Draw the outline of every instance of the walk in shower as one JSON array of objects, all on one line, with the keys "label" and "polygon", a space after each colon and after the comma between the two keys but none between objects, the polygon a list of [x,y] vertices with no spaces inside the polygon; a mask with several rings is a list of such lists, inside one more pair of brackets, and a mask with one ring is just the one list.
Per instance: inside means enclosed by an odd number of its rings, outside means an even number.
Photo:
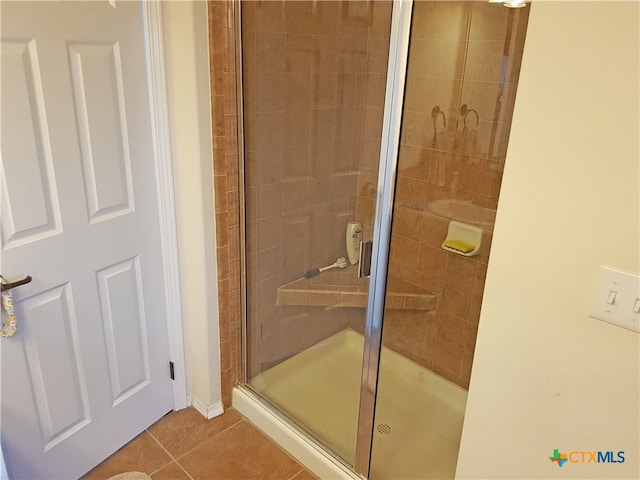
[{"label": "walk in shower", "polygon": [[[313,1],[244,1],[235,3],[238,64],[242,66],[238,81],[243,212],[244,372],[246,390],[290,421],[353,471],[373,479],[454,478],[486,272],[527,23],[528,8],[514,9],[482,1]],[[373,242],[369,277],[366,255],[348,255],[351,243]],[[341,263],[319,273],[316,269]]]}]

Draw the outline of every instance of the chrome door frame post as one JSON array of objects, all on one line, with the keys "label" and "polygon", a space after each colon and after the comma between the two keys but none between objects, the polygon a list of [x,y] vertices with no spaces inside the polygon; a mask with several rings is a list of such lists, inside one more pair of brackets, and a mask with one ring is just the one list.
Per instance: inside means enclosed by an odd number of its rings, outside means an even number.
[{"label": "chrome door frame post", "polygon": [[372,260],[365,328],[365,338],[356,451],[356,471],[369,478],[377,385],[382,339],[382,327],[385,302],[387,274],[391,235],[391,227],[399,148],[410,34],[413,0],[396,0],[393,5],[383,125],[373,238]]}]

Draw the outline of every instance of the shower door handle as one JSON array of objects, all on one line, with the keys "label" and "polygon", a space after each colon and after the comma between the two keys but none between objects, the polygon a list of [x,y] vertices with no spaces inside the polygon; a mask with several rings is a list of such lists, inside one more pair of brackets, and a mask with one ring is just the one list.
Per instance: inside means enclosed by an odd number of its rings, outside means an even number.
[{"label": "shower door handle", "polygon": [[360,242],[360,246],[358,266],[358,277],[361,278],[370,276],[371,267],[372,251],[372,241],[368,241],[364,242]]}]

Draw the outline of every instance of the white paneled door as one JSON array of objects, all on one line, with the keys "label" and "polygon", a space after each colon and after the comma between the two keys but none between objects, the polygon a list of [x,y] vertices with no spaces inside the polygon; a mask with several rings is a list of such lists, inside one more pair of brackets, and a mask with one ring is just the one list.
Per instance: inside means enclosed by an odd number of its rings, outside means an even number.
[{"label": "white paneled door", "polygon": [[43,2],[1,2],[1,238],[2,242],[1,273],[7,278],[30,274],[34,281],[13,290],[18,333],[1,339],[2,397],[2,447],[11,479],[76,479],[173,408],[174,400],[169,370],[169,350],[157,192],[144,28],[144,12],[140,2],[113,0],[81,2],[60,0]]}]

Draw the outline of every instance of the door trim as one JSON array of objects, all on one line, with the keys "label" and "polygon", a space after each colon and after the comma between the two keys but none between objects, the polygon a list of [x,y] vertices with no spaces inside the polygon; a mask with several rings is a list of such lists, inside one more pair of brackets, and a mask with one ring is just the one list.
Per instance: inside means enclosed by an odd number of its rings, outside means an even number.
[{"label": "door trim", "polygon": [[169,349],[171,358],[167,360],[167,375],[169,375],[168,361],[173,361],[175,377],[173,382],[174,398],[174,411],[188,407],[186,368],[182,308],[175,202],[173,183],[173,176],[166,80],[161,5],[161,1],[142,1],[147,67],[149,73],[148,84],[156,176],[164,276],[165,306],[167,317]]}]

